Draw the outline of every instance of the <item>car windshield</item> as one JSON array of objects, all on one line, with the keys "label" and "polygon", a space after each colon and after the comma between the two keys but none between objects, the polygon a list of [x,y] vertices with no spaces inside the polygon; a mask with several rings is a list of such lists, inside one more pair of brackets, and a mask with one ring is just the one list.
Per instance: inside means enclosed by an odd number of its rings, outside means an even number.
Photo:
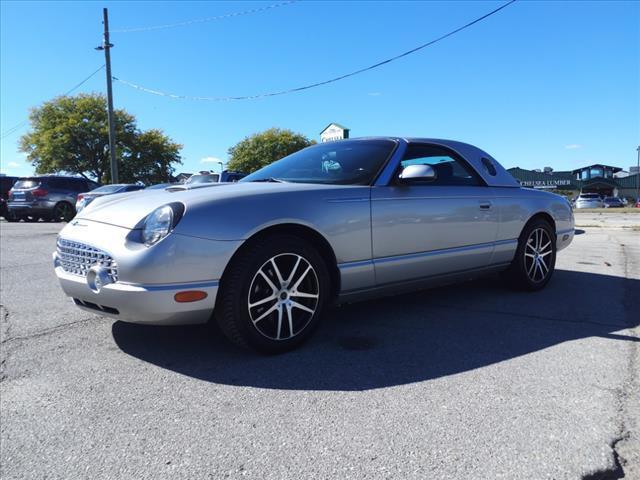
[{"label": "car windshield", "polygon": [[200,175],[192,175],[184,184],[191,184],[212,183],[218,183],[219,179],[219,174],[204,174]]},{"label": "car windshield", "polygon": [[100,193],[102,194],[115,193],[122,189],[125,185],[121,185],[115,184],[117,185],[107,185],[99,187],[91,191],[93,193]]},{"label": "car windshield", "polygon": [[608,198],[604,200],[606,201],[604,202],[609,203],[618,203],[622,201],[618,198]]},{"label": "car windshield", "polygon": [[592,194],[582,194],[580,195],[580,199],[598,199],[599,197],[599,195],[594,193]]},{"label": "car windshield", "polygon": [[371,183],[394,149],[396,142],[384,139],[378,140],[352,140],[328,142],[306,148],[281,159],[243,178],[239,182],[275,181],[301,183],[352,185],[365,185]]}]

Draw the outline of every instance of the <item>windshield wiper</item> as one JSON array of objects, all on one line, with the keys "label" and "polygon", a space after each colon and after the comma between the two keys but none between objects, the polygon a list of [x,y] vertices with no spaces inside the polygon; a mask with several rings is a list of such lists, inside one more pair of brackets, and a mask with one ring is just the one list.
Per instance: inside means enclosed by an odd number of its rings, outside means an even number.
[{"label": "windshield wiper", "polygon": [[269,177],[267,178],[253,180],[250,181],[252,182],[263,182],[282,183],[288,183],[288,182],[282,179],[277,178],[273,177]]}]

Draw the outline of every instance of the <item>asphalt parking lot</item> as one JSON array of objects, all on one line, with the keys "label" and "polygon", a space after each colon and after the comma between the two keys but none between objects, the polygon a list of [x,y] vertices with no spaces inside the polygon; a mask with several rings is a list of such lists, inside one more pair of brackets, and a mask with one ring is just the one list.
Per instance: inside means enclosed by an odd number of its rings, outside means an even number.
[{"label": "asphalt parking lot", "polygon": [[61,291],[52,270],[51,257],[60,224],[0,224],[1,288],[0,478],[30,478],[245,478],[268,479],[336,478],[561,479],[640,478],[639,412],[640,228],[608,222],[596,226],[585,219],[570,247],[559,254],[556,274],[545,291],[527,294],[508,290],[497,277],[438,289],[341,307],[330,311],[318,334],[300,350],[270,358],[235,349],[206,327],[170,328],[146,327],[111,321],[76,309]]}]

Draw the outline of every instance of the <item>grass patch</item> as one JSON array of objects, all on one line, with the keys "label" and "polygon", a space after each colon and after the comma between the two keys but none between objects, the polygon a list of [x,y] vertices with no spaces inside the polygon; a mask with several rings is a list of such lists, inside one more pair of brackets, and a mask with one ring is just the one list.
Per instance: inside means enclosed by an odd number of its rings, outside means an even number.
[{"label": "grass patch", "polygon": [[608,209],[603,208],[585,209],[574,209],[574,214],[589,213],[596,213],[608,215],[612,215],[624,213],[640,214],[640,208],[628,207],[623,208],[606,208]]}]

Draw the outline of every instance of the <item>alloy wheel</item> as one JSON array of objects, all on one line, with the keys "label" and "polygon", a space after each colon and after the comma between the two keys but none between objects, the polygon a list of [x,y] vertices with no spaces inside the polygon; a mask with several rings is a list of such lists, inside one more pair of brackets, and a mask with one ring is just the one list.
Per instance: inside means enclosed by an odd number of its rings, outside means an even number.
[{"label": "alloy wheel", "polygon": [[529,279],[535,283],[542,282],[550,274],[551,254],[553,253],[552,240],[548,232],[542,228],[536,228],[530,234],[525,247],[524,256],[525,270]]},{"label": "alloy wheel", "polygon": [[269,339],[276,340],[288,340],[301,333],[311,321],[319,304],[320,294],[318,277],[315,270],[309,261],[300,255],[293,253],[283,253],[272,257],[262,265],[252,279],[248,296],[248,310],[251,321],[258,332]]}]

